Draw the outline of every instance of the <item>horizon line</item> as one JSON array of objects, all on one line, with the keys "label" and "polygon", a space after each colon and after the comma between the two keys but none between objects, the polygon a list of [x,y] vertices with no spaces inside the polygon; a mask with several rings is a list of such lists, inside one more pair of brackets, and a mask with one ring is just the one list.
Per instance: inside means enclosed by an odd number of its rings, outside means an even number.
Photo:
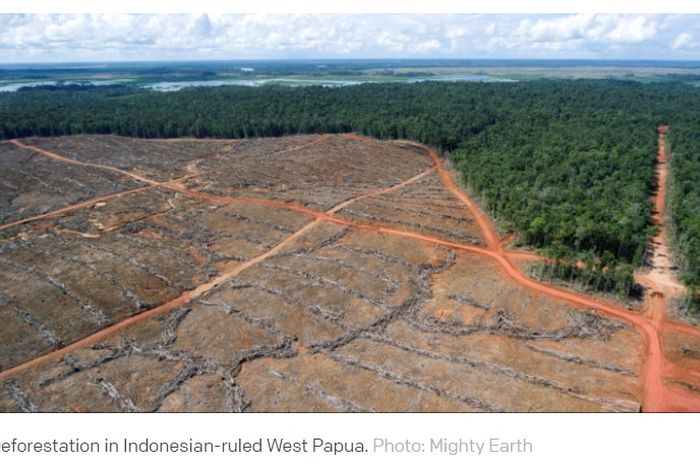
[{"label": "horizon line", "polygon": [[227,58],[205,59],[149,59],[145,60],[135,59],[122,59],[94,61],[90,60],[72,60],[25,62],[0,62],[0,66],[45,65],[55,65],[59,64],[76,65],[129,64],[174,63],[224,63],[247,62],[261,62],[265,63],[278,62],[368,62],[384,61],[397,62],[403,61],[428,62],[440,61],[445,62],[507,62],[601,62],[654,63],[700,63],[700,58],[693,59],[683,58],[674,59],[664,58],[547,58],[533,57],[525,58],[521,57],[515,58],[457,58],[437,57],[433,58],[417,57],[395,58],[397,57],[365,58],[359,57],[345,58],[318,57],[320,58]]}]

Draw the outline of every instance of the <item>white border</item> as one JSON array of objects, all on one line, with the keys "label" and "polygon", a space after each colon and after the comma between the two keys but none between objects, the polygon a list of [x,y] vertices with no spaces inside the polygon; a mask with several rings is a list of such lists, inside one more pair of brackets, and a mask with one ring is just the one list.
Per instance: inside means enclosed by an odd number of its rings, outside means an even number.
[{"label": "white border", "polygon": [[0,4],[0,13],[203,13],[320,13],[364,13],[447,14],[470,13],[506,13],[515,14],[540,13],[700,13],[700,2],[696,0],[558,0],[362,0],[337,0],[333,1],[303,0],[288,1],[276,0],[122,0],[117,1],[53,0],[3,0]]},{"label": "white border", "polygon": [[298,464],[302,465],[353,464],[398,464],[402,465],[451,464],[497,464],[510,463],[539,465],[556,464],[680,464],[697,462],[697,414],[466,414],[245,414],[239,415],[207,414],[174,415],[162,414],[41,414],[0,416],[0,441],[5,442],[18,438],[24,441],[68,440],[75,438],[85,441],[121,440],[184,441],[190,440],[229,441],[239,438],[250,441],[260,438],[280,437],[293,441],[318,437],[331,441],[361,441],[371,446],[375,437],[397,442],[408,441],[429,443],[431,438],[487,440],[494,437],[504,440],[528,439],[533,445],[532,453],[476,455],[472,453],[453,455],[433,452],[395,453],[373,452],[335,455],[322,453],[200,455],[196,454],[14,454],[0,453],[0,462],[15,465],[42,463],[80,465],[129,465],[166,463],[170,465],[217,464]]}]

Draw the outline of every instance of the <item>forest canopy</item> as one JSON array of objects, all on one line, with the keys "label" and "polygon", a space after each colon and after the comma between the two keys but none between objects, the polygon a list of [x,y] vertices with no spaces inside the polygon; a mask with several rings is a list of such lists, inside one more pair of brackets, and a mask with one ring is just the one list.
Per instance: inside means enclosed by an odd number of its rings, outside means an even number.
[{"label": "forest canopy", "polygon": [[[633,269],[645,261],[647,240],[654,231],[649,221],[654,180],[657,125],[670,124],[672,187],[668,208],[673,216],[672,230],[687,284],[700,286],[700,122],[696,113],[700,106],[700,88],[675,83],[649,84],[610,80],[544,80],[510,83],[470,83],[370,84],[337,88],[268,86],[260,88],[237,87],[191,88],[173,92],[161,92],[117,86],[69,88],[61,87],[34,88],[0,95],[0,138],[64,135],[82,133],[109,133],[138,137],[179,137],[246,138],[308,133],[356,132],[383,139],[410,139],[432,145],[447,154],[463,176],[466,185],[505,230],[517,231],[521,244],[536,247],[553,259],[548,272],[560,278],[575,279],[593,288],[634,296],[641,292],[631,278]],[[584,271],[571,265],[580,262],[588,264]]]}]

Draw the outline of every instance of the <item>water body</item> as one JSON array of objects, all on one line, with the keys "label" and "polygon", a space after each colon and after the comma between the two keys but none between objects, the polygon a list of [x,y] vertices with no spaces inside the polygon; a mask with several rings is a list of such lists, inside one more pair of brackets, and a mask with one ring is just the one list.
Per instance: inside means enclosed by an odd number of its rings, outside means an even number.
[{"label": "water body", "polygon": [[[143,87],[159,91],[176,91],[190,87],[214,87],[230,85],[257,87],[264,85],[275,84],[293,87],[298,86],[320,85],[326,87],[338,87],[371,83],[377,83],[386,81],[360,80],[348,80],[288,78],[271,78],[269,79],[228,80],[186,81],[167,81],[145,84]],[[511,79],[499,78],[483,74],[443,74],[445,75],[424,76],[399,80],[393,82],[415,83],[429,81],[456,82],[460,81],[479,82],[516,82]]]},{"label": "water body", "polygon": [[231,80],[184,81],[159,82],[142,85],[145,88],[166,92],[175,91],[190,87],[208,87],[229,86],[233,85],[251,87],[258,87],[263,85],[272,84],[284,85],[292,87],[314,85],[319,85],[329,87],[336,87],[359,84],[370,81],[334,80],[318,80],[287,78],[276,78],[272,79]]},{"label": "water body", "polygon": [[0,92],[15,92],[21,88],[25,88],[41,86],[46,85],[57,85],[57,81],[38,81],[36,82],[9,83],[0,83]]},{"label": "water body", "polygon": [[442,75],[427,76],[418,78],[412,78],[403,82],[415,83],[420,82],[431,81],[454,82],[464,81],[473,82],[517,82],[516,80],[512,79],[496,77],[484,74],[446,74]]},{"label": "water body", "polygon": [[[342,79],[306,79],[302,77],[285,77],[281,78],[269,78],[230,80],[220,80],[161,81],[139,85],[144,88],[164,92],[170,92],[192,87],[215,87],[237,85],[235,86],[257,87],[265,85],[280,85],[292,87],[316,85],[327,87],[339,87],[371,83],[387,82],[376,80]],[[28,88],[42,86],[75,85],[88,85],[99,86],[128,83],[129,79],[119,80],[72,80],[68,81],[46,80],[16,82],[0,81],[0,92],[14,92],[22,88]],[[500,78],[484,74],[441,74],[443,75],[422,76],[414,78],[399,79],[391,82],[416,83],[428,81],[457,82],[461,81],[474,82],[516,82],[511,79]]]},{"label": "water body", "polygon": [[15,92],[22,88],[27,88],[43,86],[74,85],[80,85],[103,86],[124,83],[124,80],[98,80],[76,81],[66,81],[44,80],[39,81],[17,82],[4,82],[0,81],[0,92]]}]

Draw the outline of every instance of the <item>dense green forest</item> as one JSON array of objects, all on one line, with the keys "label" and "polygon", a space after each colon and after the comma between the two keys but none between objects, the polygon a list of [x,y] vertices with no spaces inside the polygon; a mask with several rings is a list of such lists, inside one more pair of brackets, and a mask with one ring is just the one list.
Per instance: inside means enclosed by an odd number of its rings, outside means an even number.
[{"label": "dense green forest", "polygon": [[[576,279],[594,289],[616,292],[633,297],[641,296],[643,290],[630,279],[633,269],[643,263],[649,233],[650,197],[653,186],[656,144],[653,115],[642,116],[638,120],[620,112],[581,112],[563,117],[527,117],[522,114],[510,115],[511,120],[492,126],[464,142],[453,156],[468,185],[492,214],[509,228],[518,231],[521,243],[541,248],[554,260],[547,263],[545,273],[566,280]],[[582,269],[575,264],[582,262],[588,265]]]},{"label": "dense green forest", "polygon": [[668,202],[672,212],[672,222],[671,227],[676,248],[679,252],[680,267],[683,271],[683,279],[690,289],[687,305],[696,314],[700,314],[700,116],[696,113],[671,128],[668,138],[672,155],[670,161],[671,175],[671,182]]},{"label": "dense green forest", "polygon": [[341,88],[268,86],[264,88],[249,88],[238,86],[211,88],[194,88],[165,93],[114,86],[103,88],[76,86],[25,90],[0,96],[0,137],[7,138],[35,135],[57,135],[81,133],[111,133],[140,137],[177,137],[182,136],[228,138],[260,137],[302,133],[355,131],[381,138],[407,138],[429,143],[444,149],[454,149],[461,140],[496,122],[498,106],[494,107],[497,90],[484,87],[478,93],[464,92],[464,86],[434,85],[377,84]]},{"label": "dense green forest", "polygon": [[[700,256],[700,213],[697,208],[700,191],[700,132],[696,112],[700,105],[700,89],[680,84],[644,84],[614,80],[540,81],[512,83],[463,83],[375,84],[337,88],[243,87],[195,88],[165,93],[116,86],[32,89],[0,95],[0,138],[88,133],[111,133],[140,137],[177,137],[181,136],[235,138],[352,131],[380,138],[407,138],[430,144],[449,154],[470,189],[504,228],[518,231],[521,243],[539,248],[552,257],[549,275],[581,281],[592,288],[636,296],[641,292],[631,279],[632,270],[643,263],[648,236],[653,232],[649,220],[654,179],[656,128],[661,122],[671,124],[673,147],[679,151],[672,164],[676,181],[671,203],[678,246],[683,255],[683,266],[688,283],[698,283]],[[571,266],[578,261],[590,264],[584,271]]]}]

